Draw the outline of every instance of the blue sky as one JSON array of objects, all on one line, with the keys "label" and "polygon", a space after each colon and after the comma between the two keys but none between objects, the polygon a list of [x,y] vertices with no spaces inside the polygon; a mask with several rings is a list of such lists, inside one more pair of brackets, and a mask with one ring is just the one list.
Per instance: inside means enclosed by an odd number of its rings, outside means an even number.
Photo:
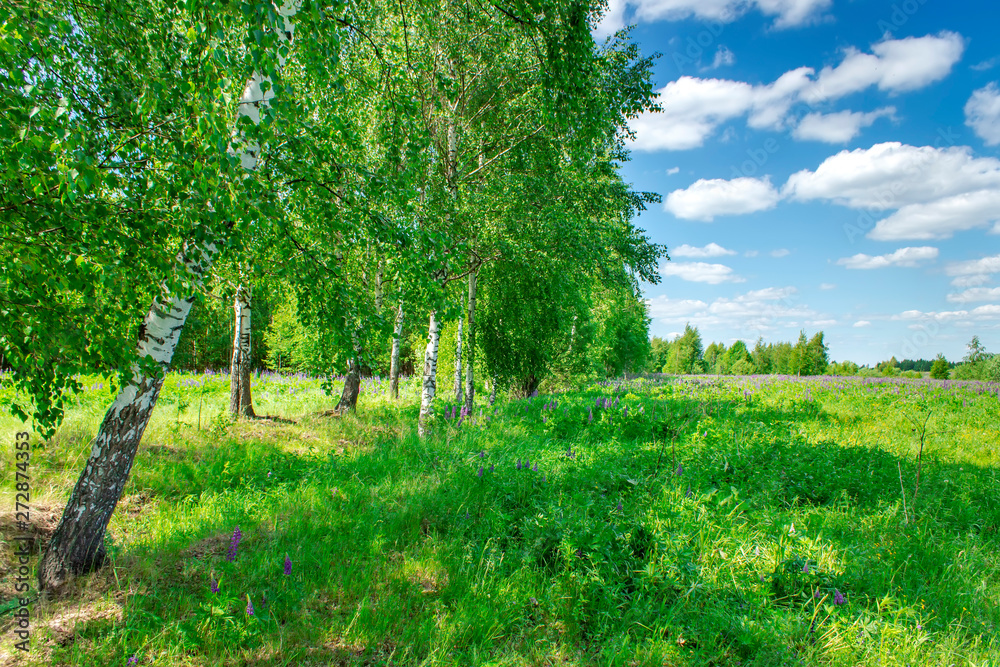
[{"label": "blue sky", "polygon": [[595,34],[599,39],[625,24],[635,25],[632,36],[645,53],[662,53],[654,68],[662,111],[633,120],[632,161],[623,167],[623,176],[635,189],[658,192],[665,198],[637,220],[656,242],[667,244],[672,260],[661,265],[662,283],[645,286],[654,335],[669,337],[683,330],[686,321],[699,327],[704,341],[796,340],[800,329],[825,332],[832,359],[872,364],[886,358],[932,358],[940,352],[957,361],[975,334],[989,351],[1000,352],[1000,45],[995,38],[1000,6],[985,2],[818,0],[613,0]]}]

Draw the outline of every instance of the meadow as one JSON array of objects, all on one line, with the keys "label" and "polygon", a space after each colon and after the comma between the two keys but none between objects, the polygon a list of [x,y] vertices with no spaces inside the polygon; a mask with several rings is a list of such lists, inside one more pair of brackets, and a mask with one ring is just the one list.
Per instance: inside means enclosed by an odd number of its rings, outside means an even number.
[{"label": "meadow", "polygon": [[[109,565],[76,581],[69,596],[32,602],[32,649],[27,657],[12,649],[13,447],[2,448],[3,571],[0,575],[0,661],[34,665],[759,665],[923,665],[1000,666],[1000,385],[897,379],[656,376],[600,383],[574,391],[485,405],[468,416],[439,400],[433,437],[416,438],[417,378],[405,381],[398,404],[387,397],[387,382],[365,379],[356,413],[336,417],[318,379],[262,374],[252,383],[258,420],[229,421],[227,375],[170,373],[110,528]],[[32,516],[36,553],[56,523],[111,397],[106,380],[90,377],[52,441],[32,440]],[[0,423],[9,440],[22,424],[7,416]],[[4,409],[13,396],[0,384]]]}]

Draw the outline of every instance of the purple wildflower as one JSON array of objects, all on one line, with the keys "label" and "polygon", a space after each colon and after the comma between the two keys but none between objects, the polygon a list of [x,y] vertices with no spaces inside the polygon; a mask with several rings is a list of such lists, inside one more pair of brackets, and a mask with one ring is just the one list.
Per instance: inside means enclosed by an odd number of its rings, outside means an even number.
[{"label": "purple wildflower", "polygon": [[249,595],[247,597],[248,603],[246,609],[246,615],[251,616],[255,615],[254,614],[254,608],[252,604],[252,602]]},{"label": "purple wildflower", "polygon": [[465,519],[467,520],[470,518],[470,514],[468,509],[465,514]]},{"label": "purple wildflower", "polygon": [[211,591],[214,593],[218,593],[220,590],[219,583],[214,577],[212,578],[211,579]]},{"label": "purple wildflower", "polygon": [[802,573],[807,574],[809,574],[810,570],[809,565],[808,563],[804,563],[802,570]]},{"label": "purple wildflower", "polygon": [[522,466],[520,458],[517,459],[516,468],[517,470],[521,470]]},{"label": "purple wildflower", "polygon": [[816,590],[814,594],[814,598],[819,599],[821,595],[819,590]]},{"label": "purple wildflower", "polygon": [[292,563],[289,556],[286,553],[286,557],[284,563],[284,573],[286,576],[291,574],[292,567]]},{"label": "purple wildflower", "polygon": [[846,603],[846,600],[839,590],[835,590],[834,601],[834,605],[842,605]]},{"label": "purple wildflower", "polygon": [[481,459],[485,457],[485,450],[482,450],[479,455]]},{"label": "purple wildflower", "polygon": [[484,469],[481,465],[478,470],[477,476],[480,477],[482,477],[484,472]]},{"label": "purple wildflower", "polygon": [[618,512],[622,512],[623,510],[623,506],[621,501],[619,501],[616,508]]},{"label": "purple wildflower", "polygon": [[138,659],[137,655],[133,654],[128,660],[128,665],[133,665],[138,664]]},{"label": "purple wildflower", "polygon": [[242,533],[239,527],[237,526],[234,531],[232,536],[227,558],[228,562],[233,562],[236,557],[239,544],[242,538]]},{"label": "purple wildflower", "polygon": [[692,490],[690,484],[689,484],[686,492],[685,497],[690,498],[693,494],[692,495]]},{"label": "purple wildflower", "polygon": [[684,473],[683,465],[679,463],[675,473],[676,476],[680,476]]},{"label": "purple wildflower", "polygon": [[536,461],[532,469],[535,472],[539,471],[538,470],[538,465]]},{"label": "purple wildflower", "polygon": [[592,423],[593,419],[592,410],[592,408],[588,408],[588,423]]},{"label": "purple wildflower", "polygon": [[494,470],[494,466],[492,463],[489,469],[489,472],[493,472]]}]

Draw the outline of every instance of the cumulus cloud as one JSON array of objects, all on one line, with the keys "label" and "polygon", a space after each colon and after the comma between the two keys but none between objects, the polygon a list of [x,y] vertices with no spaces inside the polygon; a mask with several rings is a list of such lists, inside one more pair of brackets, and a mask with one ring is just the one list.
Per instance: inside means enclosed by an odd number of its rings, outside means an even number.
[{"label": "cumulus cloud", "polygon": [[958,33],[943,31],[938,34],[894,40],[888,39],[872,45],[872,53],[864,53],[854,48],[846,49],[844,59],[835,67],[826,67],[818,74],[815,85],[804,95],[807,101],[814,103],[836,99],[874,86],[885,92],[899,93],[918,89],[944,78],[961,57],[965,46],[963,39]]},{"label": "cumulus cloud", "polygon": [[843,258],[837,261],[837,265],[842,265],[849,269],[872,269],[896,266],[913,268],[918,266],[920,262],[934,259],[938,257],[939,251],[936,247],[910,247],[902,248],[890,254],[875,256],[871,256],[860,253],[848,258]]},{"label": "cumulus cloud", "polygon": [[1000,305],[994,304],[988,304],[969,310],[945,311],[940,312],[934,311],[925,312],[917,310],[909,310],[892,317],[893,320],[913,320],[932,321],[940,323],[951,323],[969,325],[1000,319]]},{"label": "cumulus cloud", "polygon": [[690,17],[727,23],[735,20],[752,8],[766,15],[775,17],[775,28],[786,28],[798,26],[814,21],[832,4],[832,0],[637,0],[628,0],[629,4],[635,8],[635,16],[639,21],[682,20]]},{"label": "cumulus cloud", "polygon": [[735,274],[730,267],[720,264],[714,264],[703,262],[667,262],[661,265],[659,272],[663,277],[675,276],[690,282],[701,282],[711,284],[718,284],[728,282],[746,282],[743,278]]},{"label": "cumulus cloud", "polygon": [[675,257],[706,258],[730,255],[735,255],[737,251],[729,250],[713,242],[703,247],[697,247],[685,244],[677,247],[671,250],[670,254]]},{"label": "cumulus cloud", "polygon": [[724,66],[729,66],[735,64],[735,54],[727,47],[723,45],[719,45],[709,69],[715,69]]},{"label": "cumulus cloud", "polygon": [[664,209],[678,218],[711,222],[717,215],[740,215],[774,208],[780,198],[779,194],[767,178],[761,179],[742,177],[730,180],[718,179],[700,179],[686,189],[680,189],[669,193],[664,203]]},{"label": "cumulus cloud", "polygon": [[811,113],[803,117],[792,133],[794,138],[801,140],[811,140],[829,143],[846,143],[858,135],[862,128],[871,126],[879,117],[892,117],[895,112],[895,107],[885,107],[874,111],[866,113],[846,111],[827,114]]},{"label": "cumulus cloud", "polygon": [[748,292],[731,298],[719,298],[708,304],[703,301],[672,299],[662,295],[648,300],[650,316],[669,324],[690,322],[698,327],[720,327],[737,328],[746,334],[743,338],[752,339],[781,325],[792,326],[798,321],[819,319],[813,310],[795,301],[796,289],[792,287],[776,288],[772,287]]},{"label": "cumulus cloud", "polygon": [[872,322],[865,320],[859,320],[859,321],[854,322],[853,327],[857,328],[861,328],[870,326]]},{"label": "cumulus cloud", "polygon": [[993,158],[975,158],[968,147],[939,148],[928,146],[917,147],[894,142],[885,142],[866,149],[845,150],[824,160],[815,171],[804,170],[791,175],[782,189],[782,195],[800,201],[824,200],[854,208],[882,211],[895,209],[894,213],[878,221],[868,236],[878,240],[930,239],[948,238],[958,231],[987,226],[1000,218],[1000,160]]},{"label": "cumulus cloud", "polygon": [[[802,67],[786,72],[771,83],[754,85],[740,81],[683,76],[658,91],[662,112],[646,112],[631,121],[630,126],[636,135],[632,147],[639,151],[684,150],[700,147],[722,123],[747,115],[747,124],[754,129],[781,129],[787,125],[789,109],[797,103],[812,105],[823,103],[874,87],[889,93],[905,92],[926,86],[945,77],[962,55],[964,41],[960,35],[946,31],[935,35],[897,40],[886,39],[873,45],[871,54],[849,49],[838,66],[824,68],[818,75],[812,67]],[[808,117],[804,128],[798,131],[802,138],[843,141],[845,136],[854,136],[860,128],[889,113],[887,108],[868,113],[814,114]],[[671,0],[660,0],[663,6],[674,4]],[[709,0],[698,4],[709,6],[714,4]]]},{"label": "cumulus cloud", "polygon": [[983,287],[974,287],[959,293],[947,294],[947,301],[955,303],[965,303],[1000,300],[1000,287],[989,288]]},{"label": "cumulus cloud", "polygon": [[945,268],[945,273],[953,278],[952,283],[955,287],[964,288],[978,287],[990,282],[992,274],[1000,273],[1000,255],[996,255],[973,260],[968,260],[949,263]]},{"label": "cumulus cloud", "polygon": [[991,83],[985,87],[974,91],[964,107],[967,126],[971,127],[978,136],[983,139],[984,143],[989,146],[1000,144],[1000,91],[995,83]]}]

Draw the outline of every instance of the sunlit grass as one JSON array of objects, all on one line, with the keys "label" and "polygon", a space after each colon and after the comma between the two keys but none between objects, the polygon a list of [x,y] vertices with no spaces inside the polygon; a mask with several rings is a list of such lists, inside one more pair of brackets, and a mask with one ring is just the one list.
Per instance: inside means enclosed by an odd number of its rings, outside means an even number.
[{"label": "sunlit grass", "polygon": [[[322,416],[335,403],[309,378],[257,378],[253,388],[257,414],[282,418],[229,423],[227,377],[171,374],[110,528],[112,564],[82,580],[70,599],[34,603],[32,664],[124,665],[132,655],[142,664],[177,665],[528,665],[984,665],[998,658],[1000,497],[997,386],[934,383],[738,378],[691,381],[660,379],[499,404],[458,423],[440,403],[435,436],[423,442],[415,436],[417,382],[406,382],[399,406],[387,398],[382,384],[366,384],[355,416]],[[33,453],[33,493],[57,517],[87,453],[110,396],[88,388],[56,437]],[[918,499],[913,503],[918,438],[909,419],[929,418]],[[234,561],[226,559],[235,527],[244,533]],[[1,589],[9,598],[10,574]]]}]

